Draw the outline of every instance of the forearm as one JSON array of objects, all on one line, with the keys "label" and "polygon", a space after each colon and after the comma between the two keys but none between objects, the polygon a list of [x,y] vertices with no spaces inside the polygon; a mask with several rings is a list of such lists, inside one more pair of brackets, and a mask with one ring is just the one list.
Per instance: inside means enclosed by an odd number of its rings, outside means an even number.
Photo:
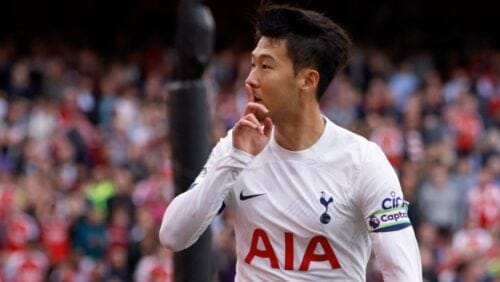
[{"label": "forearm", "polygon": [[251,155],[241,151],[236,150],[232,150],[228,155],[222,158],[214,164],[213,168],[209,168],[206,175],[200,180],[195,183],[193,188],[177,196],[169,205],[164,214],[159,234],[160,242],[165,246],[174,251],[180,251],[192,245],[206,229],[217,214],[233,184],[237,179],[242,170],[248,166],[252,159]]},{"label": "forearm", "polygon": [[371,237],[376,258],[381,268],[384,280],[385,281],[422,281],[422,272],[420,255],[418,245],[414,233],[413,228],[409,227],[404,229],[392,232],[371,233]]}]

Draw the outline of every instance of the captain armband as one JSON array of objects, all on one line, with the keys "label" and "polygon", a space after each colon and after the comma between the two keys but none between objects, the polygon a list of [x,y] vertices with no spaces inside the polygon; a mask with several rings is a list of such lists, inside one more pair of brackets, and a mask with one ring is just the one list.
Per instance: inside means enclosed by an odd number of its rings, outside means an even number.
[{"label": "captain armband", "polygon": [[381,208],[372,214],[367,218],[367,224],[369,232],[386,232],[400,230],[412,225],[408,216],[408,209],[409,203],[399,196],[398,197],[394,191],[391,193],[391,197],[384,198],[381,204]]}]

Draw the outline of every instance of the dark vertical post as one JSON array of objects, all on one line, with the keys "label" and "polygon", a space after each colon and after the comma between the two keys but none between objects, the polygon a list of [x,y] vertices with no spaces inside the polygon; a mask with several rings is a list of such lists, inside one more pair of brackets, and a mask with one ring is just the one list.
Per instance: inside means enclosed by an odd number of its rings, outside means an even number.
[{"label": "dark vertical post", "polygon": [[[176,195],[186,191],[201,170],[208,156],[210,150],[209,139],[209,113],[205,87],[201,79],[210,59],[213,50],[214,22],[210,10],[201,4],[201,0],[181,0],[178,8],[177,19],[176,49],[178,60],[174,70],[176,80],[168,85],[169,93],[170,129]],[[207,230],[192,247],[174,254],[175,281],[211,281],[214,271],[214,265],[212,255],[210,230]]]}]

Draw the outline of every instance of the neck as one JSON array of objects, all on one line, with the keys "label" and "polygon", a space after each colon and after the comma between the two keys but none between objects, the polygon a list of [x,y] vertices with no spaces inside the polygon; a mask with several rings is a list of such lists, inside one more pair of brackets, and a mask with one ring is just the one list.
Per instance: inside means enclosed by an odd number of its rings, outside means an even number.
[{"label": "neck", "polygon": [[303,110],[295,116],[288,116],[286,120],[275,124],[275,132],[274,134],[276,142],[282,147],[291,151],[297,151],[307,149],[317,142],[317,141],[321,136],[325,128],[325,120],[322,118],[319,107],[309,110]]}]

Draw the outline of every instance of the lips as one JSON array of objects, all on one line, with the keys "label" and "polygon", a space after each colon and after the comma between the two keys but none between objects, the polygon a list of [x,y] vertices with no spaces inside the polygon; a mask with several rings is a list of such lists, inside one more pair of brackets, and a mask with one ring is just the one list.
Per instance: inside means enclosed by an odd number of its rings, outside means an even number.
[{"label": "lips", "polygon": [[254,92],[253,98],[254,102],[262,102],[262,100],[259,96],[255,95],[255,94]]}]

